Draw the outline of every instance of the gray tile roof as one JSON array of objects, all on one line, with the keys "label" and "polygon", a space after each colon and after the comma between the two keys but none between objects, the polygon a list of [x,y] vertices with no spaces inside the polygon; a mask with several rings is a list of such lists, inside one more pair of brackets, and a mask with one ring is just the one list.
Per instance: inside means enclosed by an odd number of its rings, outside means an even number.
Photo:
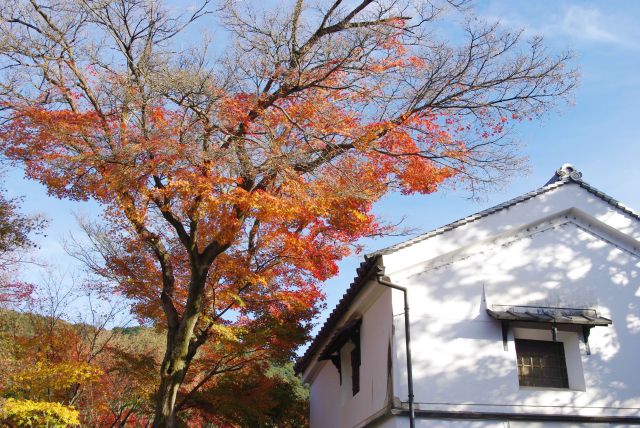
[{"label": "gray tile roof", "polygon": [[[380,256],[386,255],[410,246],[495,213],[537,196],[571,183],[576,184],[606,202],[636,219],[640,220],[640,213],[626,206],[612,197],[597,189],[582,180],[582,175],[569,165],[563,165],[544,186],[520,196],[495,206],[463,218],[403,242],[379,250],[366,255],[365,259],[357,270],[357,275],[352,282],[337,305],[329,316],[303,356],[299,358],[295,366],[297,372],[303,372],[310,364],[314,355],[318,352],[319,348],[337,326],[339,322],[366,283],[375,273],[375,265]],[[566,166],[570,167],[569,172],[562,171]]]}]

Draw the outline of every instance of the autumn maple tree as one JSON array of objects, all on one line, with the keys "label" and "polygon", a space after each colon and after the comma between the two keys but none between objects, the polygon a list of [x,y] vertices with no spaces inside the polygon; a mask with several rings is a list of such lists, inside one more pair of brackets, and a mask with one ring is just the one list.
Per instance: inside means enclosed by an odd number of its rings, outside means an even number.
[{"label": "autumn maple tree", "polygon": [[[310,322],[323,295],[318,284],[337,273],[337,262],[352,251],[360,238],[386,232],[386,226],[372,214],[373,204],[387,192],[432,193],[442,184],[459,184],[474,190],[519,170],[519,154],[505,134],[511,122],[541,116],[571,91],[577,75],[565,67],[570,55],[547,54],[539,37],[530,40],[475,19],[468,4],[394,0],[330,1],[317,4],[301,0],[285,2],[273,10],[234,0],[211,4],[207,1],[181,15],[156,0],[18,0],[0,5],[1,109],[0,147],[5,156],[24,166],[26,175],[45,184],[53,196],[77,200],[94,199],[106,208],[101,224],[90,227],[95,251],[83,254],[88,266],[134,303],[137,317],[165,328],[166,345],[157,388],[154,426],[176,426],[179,412],[198,405],[197,399],[215,393],[217,377],[272,358],[284,358],[307,337]],[[461,31],[438,37],[439,17],[449,15]],[[215,22],[224,36],[207,38],[205,28]]]}]

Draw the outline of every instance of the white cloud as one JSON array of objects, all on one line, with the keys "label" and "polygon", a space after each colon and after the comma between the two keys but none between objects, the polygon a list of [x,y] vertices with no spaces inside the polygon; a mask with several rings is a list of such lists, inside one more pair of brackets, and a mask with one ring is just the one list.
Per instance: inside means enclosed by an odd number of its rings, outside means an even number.
[{"label": "white cloud", "polygon": [[571,4],[552,2],[539,2],[525,3],[523,7],[514,8],[512,3],[499,0],[495,0],[485,11],[485,17],[491,21],[498,20],[507,27],[522,28],[529,34],[540,34],[548,37],[569,39],[577,43],[594,43],[606,45],[614,45],[629,48],[639,48],[638,41],[640,37],[640,20],[632,14],[625,14],[619,10],[613,10],[583,3]]},{"label": "white cloud", "polygon": [[594,7],[582,6],[575,5],[566,8],[562,17],[559,22],[554,23],[552,30],[556,32],[562,33],[572,38],[598,42],[611,43],[622,43],[623,41],[618,36],[613,34],[607,27],[608,22],[601,12]]}]

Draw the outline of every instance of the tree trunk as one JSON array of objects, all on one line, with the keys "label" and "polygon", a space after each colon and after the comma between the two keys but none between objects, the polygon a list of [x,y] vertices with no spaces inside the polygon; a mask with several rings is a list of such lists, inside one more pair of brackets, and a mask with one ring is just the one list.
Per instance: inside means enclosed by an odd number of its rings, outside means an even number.
[{"label": "tree trunk", "polygon": [[[161,375],[161,381],[157,391],[155,415],[153,425],[154,428],[173,428],[177,427],[177,419],[175,409],[176,397],[184,376],[184,362],[172,361],[166,357],[162,364]],[[182,365],[182,370],[178,367]]]},{"label": "tree trunk", "polygon": [[160,373],[160,384],[157,391],[156,402],[156,407],[153,425],[154,428],[177,428],[176,401],[178,391],[184,379],[192,359],[195,353],[195,349],[190,349],[195,327],[202,309],[202,295],[206,279],[206,269],[196,268],[197,274],[192,277],[189,288],[189,296],[186,303],[184,313],[176,329],[169,328],[167,335],[167,346]]}]

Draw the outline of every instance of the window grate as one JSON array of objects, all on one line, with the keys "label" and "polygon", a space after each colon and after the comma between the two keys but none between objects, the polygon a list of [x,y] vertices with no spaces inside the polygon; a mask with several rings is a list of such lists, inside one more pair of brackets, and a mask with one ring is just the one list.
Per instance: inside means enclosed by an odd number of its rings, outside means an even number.
[{"label": "window grate", "polygon": [[516,339],[515,341],[519,381],[520,386],[546,387],[557,388],[569,388],[565,356],[563,342],[558,342]]}]

